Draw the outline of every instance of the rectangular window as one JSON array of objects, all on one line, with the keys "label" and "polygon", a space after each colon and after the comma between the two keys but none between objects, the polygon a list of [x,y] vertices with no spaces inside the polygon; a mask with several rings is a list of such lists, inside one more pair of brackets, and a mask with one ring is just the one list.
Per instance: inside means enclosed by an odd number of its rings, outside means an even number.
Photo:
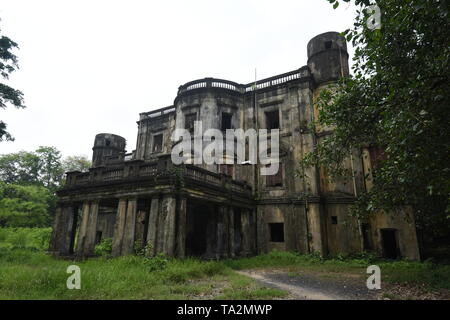
[{"label": "rectangular window", "polygon": [[338,217],[336,216],[331,216],[331,222],[333,225],[337,225],[338,223]]},{"label": "rectangular window", "polygon": [[163,142],[163,136],[162,134],[158,134],[158,135],[153,136],[153,146],[152,151],[155,152],[162,152]]},{"label": "rectangular window", "polygon": [[187,129],[191,134],[194,133],[194,123],[196,120],[196,113],[191,113],[193,114],[186,114],[185,117],[185,129]]},{"label": "rectangular window", "polygon": [[282,187],[283,185],[283,173],[282,166],[280,163],[278,171],[276,174],[272,175],[267,175],[266,178],[266,186],[269,187]]},{"label": "rectangular window", "polygon": [[270,235],[270,241],[273,242],[284,242],[284,223],[269,223]]},{"label": "rectangular window", "polygon": [[232,129],[232,114],[228,113],[222,112],[221,127],[221,128],[224,132],[226,129]]},{"label": "rectangular window", "polygon": [[279,112],[278,110],[274,111],[268,112],[265,113],[266,121],[266,127],[268,130],[275,129],[280,129],[280,125]]}]

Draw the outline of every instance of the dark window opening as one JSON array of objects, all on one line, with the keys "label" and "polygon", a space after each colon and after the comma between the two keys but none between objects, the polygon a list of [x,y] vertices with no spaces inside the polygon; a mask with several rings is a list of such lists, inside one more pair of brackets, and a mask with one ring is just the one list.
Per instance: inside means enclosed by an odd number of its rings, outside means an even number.
[{"label": "dark window opening", "polygon": [[338,223],[338,217],[336,216],[331,216],[331,222],[333,225],[337,225]]},{"label": "dark window opening", "polygon": [[189,114],[185,115],[185,129],[187,129],[190,133],[194,133],[194,123],[196,120],[196,113],[192,113],[194,114]]},{"label": "dark window opening", "polygon": [[266,178],[266,186],[269,187],[282,187],[283,185],[283,172],[281,164],[280,163],[278,171],[276,174],[272,175],[267,175]]},{"label": "dark window opening", "polygon": [[372,250],[372,246],[370,232],[370,225],[367,223],[363,223],[361,226],[361,230],[363,238],[363,249],[366,250]]},{"label": "dark window opening", "polygon": [[102,231],[97,231],[96,234],[95,243],[98,244],[101,242],[102,236]]},{"label": "dark window opening", "polygon": [[325,41],[325,49],[331,49],[332,45],[332,41]]},{"label": "dark window opening", "polygon": [[106,146],[110,146],[111,142],[109,139],[106,139],[105,144]]},{"label": "dark window opening", "polygon": [[372,146],[368,148],[369,153],[372,167],[375,168],[377,165],[379,161],[387,159],[383,148]]},{"label": "dark window opening", "polygon": [[274,111],[268,112],[265,113],[266,119],[266,126],[268,130],[275,129],[279,129],[280,127],[280,123],[279,114],[278,110]]},{"label": "dark window opening", "polygon": [[222,114],[221,125],[221,129],[224,130],[228,129],[232,129],[232,114],[223,112]]},{"label": "dark window opening", "polygon": [[270,233],[270,241],[273,242],[284,242],[284,223],[269,223]]},{"label": "dark window opening", "polygon": [[163,135],[161,134],[157,135],[156,134],[153,138],[153,146],[152,151],[155,152],[160,152],[162,151],[163,141]]},{"label": "dark window opening", "polygon": [[383,254],[385,258],[392,259],[397,259],[399,256],[399,250],[397,244],[397,233],[395,229],[380,229],[381,233],[383,248]]},{"label": "dark window opening", "polygon": [[227,174],[225,175],[233,176],[233,165],[221,164],[220,163],[219,168],[220,173]]}]

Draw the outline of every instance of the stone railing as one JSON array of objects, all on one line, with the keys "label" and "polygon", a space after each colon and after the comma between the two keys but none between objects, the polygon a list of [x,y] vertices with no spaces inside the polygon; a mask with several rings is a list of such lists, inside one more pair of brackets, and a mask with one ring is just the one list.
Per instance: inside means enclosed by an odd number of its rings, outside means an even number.
[{"label": "stone railing", "polygon": [[245,86],[245,92],[249,92],[251,91],[262,89],[269,87],[274,86],[295,80],[308,76],[309,72],[307,68],[302,68],[297,70],[296,70],[282,74],[272,77],[256,81],[256,86],[255,83],[251,83]]},{"label": "stone railing", "polygon": [[230,176],[223,174],[215,173],[196,166],[187,164],[178,166],[173,165],[165,159],[165,161],[145,162],[141,160],[136,160],[124,162],[121,166],[109,167],[103,167],[91,168],[89,172],[82,172],[76,171],[67,173],[67,178],[65,188],[69,188],[91,184],[121,181],[125,182],[137,179],[173,177],[180,174],[188,180],[190,179],[207,185],[225,188],[233,192],[251,195],[252,189],[247,183],[240,181],[233,180]]},{"label": "stone railing", "polygon": [[189,82],[179,87],[178,95],[188,91],[196,89],[209,88],[220,88],[242,93],[244,92],[244,86],[227,80],[211,78],[205,78]]},{"label": "stone railing", "polygon": [[266,88],[274,86],[307,77],[310,75],[308,67],[304,67],[299,69],[282,74],[272,77],[264,79],[259,80],[245,85],[222,79],[208,78],[201,79],[189,82],[179,87],[178,94],[179,95],[191,90],[207,88],[220,88],[225,89],[236,92],[243,93],[251,92],[252,91]]}]

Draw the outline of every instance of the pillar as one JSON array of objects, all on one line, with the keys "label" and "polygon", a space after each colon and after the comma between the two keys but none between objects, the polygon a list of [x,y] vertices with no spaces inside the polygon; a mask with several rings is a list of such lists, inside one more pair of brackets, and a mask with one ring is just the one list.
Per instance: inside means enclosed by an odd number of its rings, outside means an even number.
[{"label": "pillar", "polygon": [[180,258],[184,258],[185,256],[186,242],[186,215],[187,201],[185,197],[178,198],[177,207],[178,205],[177,214],[178,215],[177,220],[178,231],[177,234],[177,250],[176,255]]},{"label": "pillar", "polygon": [[86,231],[86,239],[84,245],[84,250],[83,254],[86,255],[92,255],[94,254],[97,227],[97,220],[98,216],[99,202],[97,201],[92,201],[90,204],[89,216],[88,223]]},{"label": "pillar", "polygon": [[115,256],[130,254],[132,254],[134,250],[135,228],[136,221],[137,207],[137,199],[120,199],[119,201],[117,213],[112,247],[112,255]]},{"label": "pillar", "polygon": [[250,218],[250,214],[248,209],[243,209],[241,213],[241,218],[242,238],[242,256],[246,256],[250,255],[251,251],[251,239]]},{"label": "pillar", "polygon": [[133,199],[129,199],[127,203],[127,209],[125,219],[124,232],[123,236],[122,245],[121,255],[126,255],[134,253],[135,229],[136,222],[137,208],[137,199],[135,198]]},{"label": "pillar", "polygon": [[175,256],[175,246],[176,226],[175,222],[176,214],[176,200],[174,196],[170,195],[163,195],[162,201],[157,222],[157,234],[156,253],[163,253],[169,256]]},{"label": "pillar", "polygon": [[308,216],[309,232],[311,236],[310,248],[311,252],[317,252],[323,255],[324,253],[324,239],[322,239],[324,234],[322,225],[323,223],[321,215],[321,211],[320,204],[316,203],[310,203],[308,209]]},{"label": "pillar", "polygon": [[84,255],[84,250],[86,239],[87,229],[89,220],[90,208],[90,202],[88,201],[84,201],[82,207],[82,214],[80,226],[79,228],[77,241],[76,248],[76,253],[79,257]]},{"label": "pillar", "polygon": [[148,222],[147,244],[151,245],[152,250],[151,254],[153,255],[156,253],[157,239],[157,224],[159,216],[159,199],[158,197],[154,197],[151,201],[150,212]]},{"label": "pillar", "polygon": [[234,220],[234,209],[230,206],[227,211],[228,217],[228,241],[229,257],[234,258],[235,256],[235,248],[234,244],[235,239]]},{"label": "pillar", "polygon": [[113,256],[117,256],[121,255],[121,249],[124,232],[126,215],[127,205],[127,200],[125,199],[120,199],[118,205],[115,223],[113,240],[112,243],[112,254]]},{"label": "pillar", "polygon": [[50,242],[49,251],[55,254],[62,255],[62,256],[72,254],[72,246],[74,234],[74,223],[76,225],[76,221],[77,207],[70,203],[71,204],[60,204],[56,209],[55,217],[52,234]]}]

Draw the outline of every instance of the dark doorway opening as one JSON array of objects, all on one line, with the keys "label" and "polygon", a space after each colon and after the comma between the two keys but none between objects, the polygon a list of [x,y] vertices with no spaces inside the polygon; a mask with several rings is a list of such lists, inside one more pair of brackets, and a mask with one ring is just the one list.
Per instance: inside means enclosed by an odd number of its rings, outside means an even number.
[{"label": "dark doorway opening", "polygon": [[234,211],[233,224],[234,222],[234,253],[237,255],[241,252],[242,248],[241,241],[242,243],[242,235],[241,231],[242,229],[241,218],[241,214],[240,210],[236,208]]},{"label": "dark doorway opening", "polygon": [[362,223],[361,228],[361,230],[363,238],[363,250],[373,250],[371,238],[370,232],[371,233],[370,229],[370,225],[367,223]]},{"label": "dark doorway opening", "polygon": [[385,258],[392,259],[397,259],[399,256],[399,251],[397,243],[397,230],[393,229],[381,229],[381,234],[383,249],[383,255]]},{"label": "dark doorway opening", "polygon": [[269,223],[270,235],[270,241],[273,242],[284,242],[284,223]]},{"label": "dark doorway opening", "polygon": [[74,253],[75,245],[75,239],[77,232],[79,217],[81,214],[80,210],[81,206],[77,206],[74,208],[73,219],[72,228],[70,232],[70,239],[69,250],[69,254],[73,254]]},{"label": "dark doorway opening", "polygon": [[213,213],[208,206],[194,205],[190,205],[188,201],[187,215],[186,228],[186,252],[187,256],[201,256],[206,253],[207,241],[207,229],[208,221]]}]

